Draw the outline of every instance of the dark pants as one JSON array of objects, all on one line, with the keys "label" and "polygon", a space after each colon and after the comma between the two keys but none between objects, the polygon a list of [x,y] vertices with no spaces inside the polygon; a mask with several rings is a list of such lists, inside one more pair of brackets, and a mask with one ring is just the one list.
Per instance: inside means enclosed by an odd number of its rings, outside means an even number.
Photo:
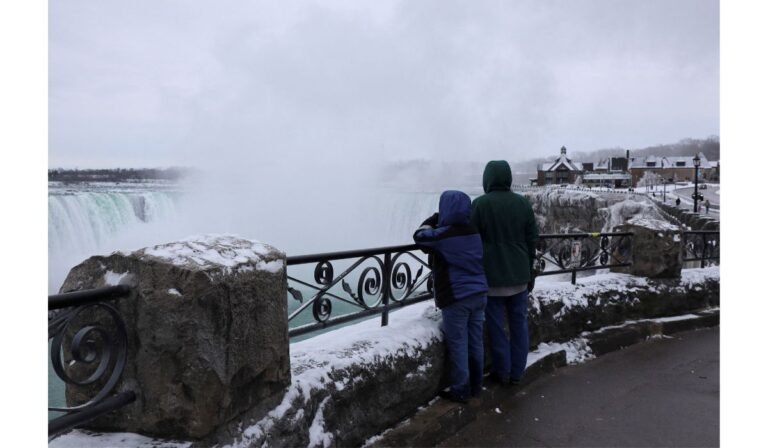
[{"label": "dark pants", "polygon": [[483,378],[483,326],[486,298],[485,295],[462,299],[442,309],[443,329],[449,353],[449,373],[451,392],[457,397],[463,399],[480,392]]},{"label": "dark pants", "polygon": [[[493,372],[501,379],[519,380],[522,376],[526,366],[529,344],[527,317],[528,290],[515,295],[503,297],[489,296],[486,311],[488,333]],[[505,331],[505,320],[509,326],[509,337]]]}]

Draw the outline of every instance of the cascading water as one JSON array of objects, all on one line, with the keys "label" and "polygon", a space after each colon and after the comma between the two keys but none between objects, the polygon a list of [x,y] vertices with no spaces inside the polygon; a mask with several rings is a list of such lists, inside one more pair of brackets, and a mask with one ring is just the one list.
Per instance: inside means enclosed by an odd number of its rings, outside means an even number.
[{"label": "cascading water", "polygon": [[53,183],[49,185],[48,206],[49,293],[56,293],[70,268],[87,257],[99,253],[110,252],[116,249],[115,243],[124,233],[137,231],[148,224],[170,220],[177,215],[177,204],[179,193],[166,188],[155,191],[156,186],[139,184],[128,187],[116,187],[112,183],[103,186],[88,184],[78,187],[66,187]]}]

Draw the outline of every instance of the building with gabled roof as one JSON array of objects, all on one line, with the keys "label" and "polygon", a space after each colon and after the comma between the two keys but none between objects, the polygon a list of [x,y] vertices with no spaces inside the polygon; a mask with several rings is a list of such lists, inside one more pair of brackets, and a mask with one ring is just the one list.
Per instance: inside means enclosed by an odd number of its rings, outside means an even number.
[{"label": "building with gabled roof", "polygon": [[[632,179],[632,185],[637,186],[638,182],[649,172],[657,174],[668,182],[687,181],[693,181],[695,175],[694,156],[673,156],[659,157],[651,155],[647,157],[641,157],[631,158],[629,164],[629,169]],[[700,163],[699,170],[699,180],[709,179],[712,171],[712,166],[703,153],[699,153]]]},{"label": "building with gabled roof", "polygon": [[551,162],[546,162],[538,165],[537,170],[538,175],[537,180],[537,185],[566,184],[570,184],[575,183],[577,177],[583,173],[584,168],[582,164],[567,157],[567,148],[563,146],[559,157],[555,160]]}]

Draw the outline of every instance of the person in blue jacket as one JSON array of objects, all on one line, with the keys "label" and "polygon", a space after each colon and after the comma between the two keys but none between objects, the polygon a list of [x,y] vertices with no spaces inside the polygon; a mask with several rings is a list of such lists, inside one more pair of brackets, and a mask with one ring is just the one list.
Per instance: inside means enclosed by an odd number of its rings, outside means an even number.
[{"label": "person in blue jacket", "polygon": [[449,354],[449,365],[450,391],[439,393],[443,398],[462,403],[481,392],[483,375],[483,334],[484,314],[488,288],[483,267],[483,245],[477,229],[470,223],[471,203],[469,196],[462,192],[450,190],[442,193],[439,202],[439,212],[424,221],[413,237],[415,242],[432,257],[432,270],[436,305],[441,309],[443,320],[443,330]]}]

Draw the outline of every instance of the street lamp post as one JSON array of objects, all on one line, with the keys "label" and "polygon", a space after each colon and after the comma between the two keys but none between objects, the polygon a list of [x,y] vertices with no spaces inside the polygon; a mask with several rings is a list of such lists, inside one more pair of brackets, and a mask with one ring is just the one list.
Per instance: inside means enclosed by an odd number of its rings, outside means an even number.
[{"label": "street lamp post", "polygon": [[699,157],[697,153],[693,160],[695,170],[694,177],[694,205],[693,212],[698,214],[698,170],[701,162]]},{"label": "street lamp post", "polygon": [[664,162],[663,164],[664,159],[662,159],[661,162],[662,181],[663,185],[663,201],[665,204],[666,200],[666,184],[667,180],[665,176],[664,175]]}]

